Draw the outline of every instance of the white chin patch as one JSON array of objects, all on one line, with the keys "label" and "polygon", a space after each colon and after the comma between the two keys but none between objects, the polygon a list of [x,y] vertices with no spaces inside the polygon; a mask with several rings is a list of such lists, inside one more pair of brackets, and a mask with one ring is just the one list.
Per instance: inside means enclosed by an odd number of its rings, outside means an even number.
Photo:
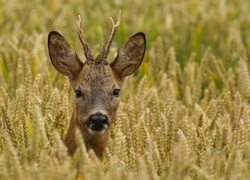
[{"label": "white chin patch", "polygon": [[90,134],[95,135],[100,135],[104,134],[104,133],[106,129],[106,128],[103,129],[98,131],[90,129],[89,127],[88,129]]}]

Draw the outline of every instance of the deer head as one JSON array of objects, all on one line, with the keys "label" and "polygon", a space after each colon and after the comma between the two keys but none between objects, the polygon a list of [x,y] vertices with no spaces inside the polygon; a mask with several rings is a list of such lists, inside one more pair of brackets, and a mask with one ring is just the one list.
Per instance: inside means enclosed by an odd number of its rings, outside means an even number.
[{"label": "deer head", "polygon": [[104,46],[99,58],[95,60],[92,55],[91,51],[87,42],[82,34],[81,27],[82,25],[80,16],[77,22],[78,36],[83,47],[86,61],[82,62],[77,55],[75,50],[64,37],[55,31],[50,32],[48,39],[48,48],[51,61],[56,70],[68,77],[71,85],[75,93],[75,105],[73,113],[71,117],[70,125],[64,141],[68,149],[69,154],[73,155],[76,149],[75,136],[75,129],[79,128],[82,134],[87,150],[93,149],[97,156],[102,159],[108,139],[111,125],[115,122],[116,116],[116,112],[118,108],[120,100],[120,90],[126,77],[130,75],[136,71],[142,63],[146,47],[146,41],[144,33],[140,32],[132,36],[120,49],[115,59],[110,64],[107,60],[110,46],[120,24],[120,16],[121,12],[120,11],[116,25],[111,17],[112,26],[110,35]]}]

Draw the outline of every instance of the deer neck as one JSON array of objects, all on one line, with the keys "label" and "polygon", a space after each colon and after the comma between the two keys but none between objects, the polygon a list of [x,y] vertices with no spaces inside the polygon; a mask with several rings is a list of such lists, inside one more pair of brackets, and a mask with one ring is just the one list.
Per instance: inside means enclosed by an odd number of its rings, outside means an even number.
[{"label": "deer neck", "polygon": [[106,146],[108,142],[110,132],[110,128],[106,130],[104,134],[100,135],[93,135],[89,133],[87,129],[82,126],[77,119],[76,111],[74,109],[72,116],[71,115],[70,125],[66,135],[64,141],[65,144],[68,149],[68,152],[72,157],[77,147],[75,139],[75,132],[76,128],[79,128],[83,138],[87,151],[88,151],[91,149],[93,149],[97,157],[101,160],[103,159]]}]

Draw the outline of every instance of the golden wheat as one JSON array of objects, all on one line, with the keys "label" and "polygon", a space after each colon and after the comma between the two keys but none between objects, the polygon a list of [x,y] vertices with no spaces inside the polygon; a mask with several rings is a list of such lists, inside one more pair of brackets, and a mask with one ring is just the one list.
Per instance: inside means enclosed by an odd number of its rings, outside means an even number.
[{"label": "golden wheat", "polygon": [[[103,2],[101,7],[99,1],[70,1],[54,0],[45,1],[36,0],[28,2],[21,0],[0,2],[0,155],[0,179],[144,179],[250,179],[250,109],[249,102],[250,88],[249,71],[250,23],[249,2],[244,0],[218,1],[187,1],[175,0],[163,1],[159,0],[151,1],[136,0]],[[82,50],[77,39],[74,22],[79,13],[84,18],[83,27],[88,41],[94,52],[100,50],[109,29],[106,19],[111,15],[116,13],[118,9],[122,9],[123,14],[121,26],[111,48],[110,59],[114,58],[120,45],[135,31],[144,31],[147,36],[147,49],[143,64],[139,71],[124,84],[121,103],[118,111],[116,124],[111,130],[111,138],[106,149],[105,161],[101,164],[95,156],[93,151],[87,152],[80,134],[76,131],[76,140],[78,148],[73,158],[69,157],[62,140],[69,125],[69,121],[74,105],[74,95],[69,83],[65,78],[54,71],[49,60],[46,44],[47,33],[52,29],[58,30],[67,37],[82,58]]]}]

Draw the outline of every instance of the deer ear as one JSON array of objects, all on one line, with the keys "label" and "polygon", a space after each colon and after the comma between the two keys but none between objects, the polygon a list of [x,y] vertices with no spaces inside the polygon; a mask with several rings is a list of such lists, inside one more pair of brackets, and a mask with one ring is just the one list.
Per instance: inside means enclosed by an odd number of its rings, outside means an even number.
[{"label": "deer ear", "polygon": [[50,58],[52,63],[56,70],[65,75],[71,80],[75,78],[81,71],[83,66],[83,64],[78,57],[75,51],[75,50],[62,35],[55,31],[53,31],[49,33],[48,38],[48,46]]},{"label": "deer ear", "polygon": [[131,37],[122,47],[119,51],[118,54],[115,59],[110,65],[118,77],[122,80],[136,71],[142,63],[146,48],[146,41],[145,34],[141,32],[139,32]]}]

